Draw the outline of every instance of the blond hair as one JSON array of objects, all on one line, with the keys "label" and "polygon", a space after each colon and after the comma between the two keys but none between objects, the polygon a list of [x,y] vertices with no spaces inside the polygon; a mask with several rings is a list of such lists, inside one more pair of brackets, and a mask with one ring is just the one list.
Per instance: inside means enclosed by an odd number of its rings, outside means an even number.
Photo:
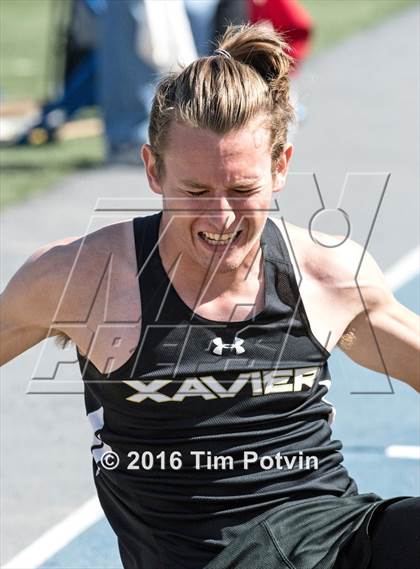
[{"label": "blond hair", "polygon": [[168,139],[169,126],[175,121],[192,127],[209,129],[221,135],[244,126],[257,115],[264,114],[267,118],[267,127],[271,130],[272,158],[274,165],[281,155],[286,143],[289,124],[294,120],[294,110],[289,99],[289,73],[293,60],[288,53],[289,47],[280,34],[261,24],[229,26],[223,36],[219,39],[216,52],[208,57],[199,58],[177,73],[170,73],[161,80],[153,100],[149,128],[149,138],[151,147],[156,159],[158,176],[164,176],[163,156]]}]

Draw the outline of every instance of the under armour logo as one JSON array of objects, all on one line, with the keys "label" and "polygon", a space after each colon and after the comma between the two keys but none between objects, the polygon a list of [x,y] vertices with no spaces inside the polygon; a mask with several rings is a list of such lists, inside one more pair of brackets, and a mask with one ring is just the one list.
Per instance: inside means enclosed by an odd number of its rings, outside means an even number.
[{"label": "under armour logo", "polygon": [[236,337],[234,339],[234,343],[230,344],[231,343],[224,343],[221,337],[218,337],[212,340],[212,348],[211,350],[213,354],[220,355],[226,355],[230,353],[241,354],[245,352],[245,350],[242,346],[244,340],[240,338]]}]

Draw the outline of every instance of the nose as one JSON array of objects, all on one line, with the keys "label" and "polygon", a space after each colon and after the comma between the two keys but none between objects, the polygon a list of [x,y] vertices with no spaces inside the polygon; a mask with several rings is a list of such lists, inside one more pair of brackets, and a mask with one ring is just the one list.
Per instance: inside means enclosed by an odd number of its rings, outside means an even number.
[{"label": "nose", "polygon": [[225,196],[216,196],[208,200],[204,214],[208,217],[210,223],[214,228],[216,232],[229,232],[230,228],[235,225],[236,214],[233,206],[234,204]]}]

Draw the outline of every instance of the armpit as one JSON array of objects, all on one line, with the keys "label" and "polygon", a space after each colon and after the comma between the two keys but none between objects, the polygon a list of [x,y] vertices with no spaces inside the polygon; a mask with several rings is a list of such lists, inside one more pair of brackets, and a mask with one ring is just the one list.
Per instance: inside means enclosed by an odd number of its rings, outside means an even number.
[{"label": "armpit", "polygon": [[58,332],[54,337],[54,341],[57,346],[62,349],[65,349],[70,342],[71,345],[72,341],[71,338],[64,333],[65,332],[58,331]]},{"label": "armpit", "polygon": [[356,340],[356,336],[354,328],[352,328],[350,324],[344,332],[339,340],[337,344],[339,347],[345,351],[349,350],[352,347]]}]

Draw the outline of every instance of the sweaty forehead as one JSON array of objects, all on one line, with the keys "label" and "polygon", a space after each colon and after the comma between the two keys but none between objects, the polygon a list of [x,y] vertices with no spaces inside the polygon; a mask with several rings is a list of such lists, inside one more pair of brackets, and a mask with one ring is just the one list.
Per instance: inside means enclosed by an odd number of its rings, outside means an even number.
[{"label": "sweaty forehead", "polygon": [[165,149],[164,158],[165,163],[170,169],[179,172],[196,167],[214,170],[222,169],[241,170],[245,169],[249,171],[247,175],[251,175],[265,169],[270,162],[270,133],[268,129],[261,125],[261,121],[254,122],[237,130],[220,135],[208,129],[195,128],[174,122],[170,127],[168,141]]}]

